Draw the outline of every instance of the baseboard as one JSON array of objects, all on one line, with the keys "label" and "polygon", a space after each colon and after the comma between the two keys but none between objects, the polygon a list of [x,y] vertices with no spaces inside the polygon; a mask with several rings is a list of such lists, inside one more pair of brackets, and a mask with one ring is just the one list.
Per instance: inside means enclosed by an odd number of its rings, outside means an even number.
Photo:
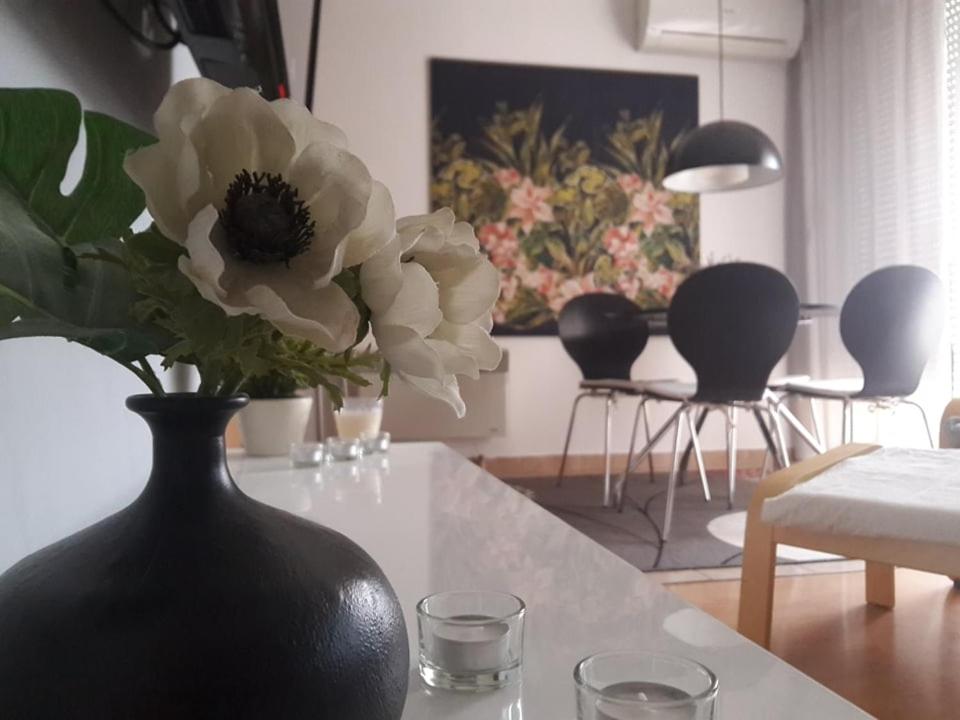
[{"label": "baseboard", "polygon": [[[554,476],[558,473],[562,455],[539,455],[537,456],[483,457],[479,459],[481,465],[493,475],[503,478],[525,478]],[[604,455],[572,455],[568,457],[564,475],[573,478],[580,476],[595,476],[604,473]],[[762,449],[746,449],[738,452],[738,467],[742,469],[761,469],[765,453]],[[726,451],[705,451],[703,459],[708,470],[721,470],[726,468]],[[654,467],[656,473],[669,472],[672,462],[672,453],[653,453]],[[617,474],[622,473],[626,458],[626,453],[612,455],[612,470]],[[635,472],[646,472],[648,462],[644,459]]]}]

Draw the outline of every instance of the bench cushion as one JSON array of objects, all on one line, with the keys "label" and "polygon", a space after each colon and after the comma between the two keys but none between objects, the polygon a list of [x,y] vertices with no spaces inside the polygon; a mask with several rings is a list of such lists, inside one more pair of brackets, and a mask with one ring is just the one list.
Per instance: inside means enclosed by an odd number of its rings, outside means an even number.
[{"label": "bench cushion", "polygon": [[960,545],[960,450],[929,450],[894,448],[881,448],[871,453],[847,459],[780,495],[766,500],[761,515],[764,522],[778,526],[795,527],[817,532]]}]

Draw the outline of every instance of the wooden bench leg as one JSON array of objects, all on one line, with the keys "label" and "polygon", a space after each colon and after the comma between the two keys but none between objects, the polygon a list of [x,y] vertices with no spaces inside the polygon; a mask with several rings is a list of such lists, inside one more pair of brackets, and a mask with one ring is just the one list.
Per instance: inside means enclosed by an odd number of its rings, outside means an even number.
[{"label": "wooden bench leg", "polygon": [[866,561],[865,594],[867,603],[886,608],[893,608],[895,603],[895,567],[884,563]]},{"label": "wooden bench leg", "polygon": [[760,522],[750,513],[745,535],[738,621],[738,631],[751,640],[765,648],[769,648],[771,631],[777,544],[773,541],[773,528]]}]

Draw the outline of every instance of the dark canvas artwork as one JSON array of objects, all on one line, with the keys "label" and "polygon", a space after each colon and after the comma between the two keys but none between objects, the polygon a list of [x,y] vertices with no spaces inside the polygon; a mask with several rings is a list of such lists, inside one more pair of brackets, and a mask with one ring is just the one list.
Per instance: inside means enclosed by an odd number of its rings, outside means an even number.
[{"label": "dark canvas artwork", "polygon": [[474,225],[482,247],[501,273],[501,295],[493,315],[497,334],[555,334],[557,315],[567,300],[589,291],[624,294],[645,308],[665,308],[677,286],[699,261],[699,204],[696,195],[669,193],[661,187],[669,154],[682,135],[698,125],[698,81],[694,76],[583,70],[442,60],[431,60],[431,203],[434,208],[452,206],[458,218]]}]

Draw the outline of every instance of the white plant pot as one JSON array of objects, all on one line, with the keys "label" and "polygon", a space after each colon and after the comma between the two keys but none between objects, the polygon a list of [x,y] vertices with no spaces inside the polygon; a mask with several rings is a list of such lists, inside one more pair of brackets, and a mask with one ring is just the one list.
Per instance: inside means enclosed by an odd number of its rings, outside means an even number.
[{"label": "white plant pot", "polygon": [[241,430],[243,436],[246,453],[255,456],[280,456],[288,454],[291,443],[303,442],[313,403],[313,397],[295,397],[278,399],[254,399],[239,413]]}]

